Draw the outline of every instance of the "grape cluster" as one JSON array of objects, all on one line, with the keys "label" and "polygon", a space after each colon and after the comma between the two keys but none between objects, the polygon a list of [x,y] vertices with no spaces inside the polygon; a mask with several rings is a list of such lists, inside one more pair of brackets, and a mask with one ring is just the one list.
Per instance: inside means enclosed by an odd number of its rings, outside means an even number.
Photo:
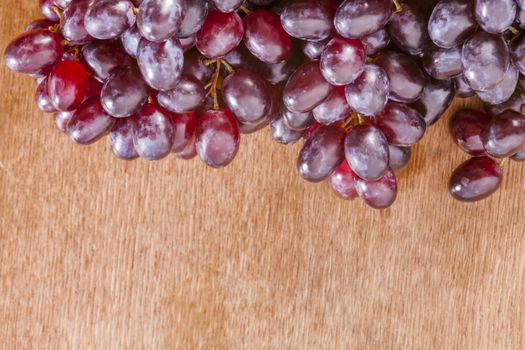
[{"label": "grape cluster", "polygon": [[520,89],[525,83],[518,73],[525,72],[525,41],[517,34],[521,25],[525,26],[525,11],[520,10],[523,0],[457,0],[427,1],[409,0],[39,0],[41,11],[45,18],[31,23],[24,33],[6,48],[6,63],[12,70],[34,76],[38,82],[36,101],[41,110],[54,114],[57,127],[78,144],[88,145],[108,134],[112,151],[119,158],[129,160],[141,157],[148,160],[162,159],[172,153],[183,159],[198,157],[212,168],[224,167],[234,159],[240,144],[240,134],[249,134],[270,126],[273,138],[282,145],[305,141],[297,160],[298,173],[310,182],[328,181],[337,195],[345,199],[361,198],[373,208],[388,208],[398,196],[395,171],[407,166],[411,156],[411,147],[421,140],[427,128],[440,120],[455,96],[466,97],[475,94],[491,105],[495,118],[473,111],[460,112],[452,121],[452,133],[459,145],[476,158],[456,171],[451,181],[452,194],[463,201],[483,198],[491,192],[487,178],[499,185],[501,174],[498,164],[489,157],[512,156],[522,158],[518,153],[525,144],[525,124],[520,110],[525,97]]},{"label": "grape cluster", "polygon": [[434,46],[423,56],[424,63],[430,67],[427,71],[431,74],[455,79],[458,95],[462,97],[477,95],[485,104],[487,112],[471,110],[463,110],[456,113],[450,121],[451,135],[458,146],[472,157],[457,168],[451,176],[449,188],[453,196],[462,201],[476,201],[486,198],[498,189],[502,179],[501,165],[496,160],[510,157],[517,161],[525,161],[525,125],[524,108],[525,96],[523,92],[525,68],[525,36],[521,34],[521,29],[525,28],[525,1],[509,0],[478,0],[474,1],[448,0],[439,2],[432,11],[427,30]]}]

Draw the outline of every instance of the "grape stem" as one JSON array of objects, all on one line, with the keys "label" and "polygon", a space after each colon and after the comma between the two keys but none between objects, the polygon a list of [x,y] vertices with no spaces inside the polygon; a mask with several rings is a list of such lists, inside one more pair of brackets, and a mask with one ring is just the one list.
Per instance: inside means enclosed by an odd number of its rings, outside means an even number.
[{"label": "grape stem", "polygon": [[399,13],[403,11],[403,7],[400,2],[399,0],[392,0],[393,3],[395,7],[395,13]]},{"label": "grape stem", "polygon": [[238,9],[240,10],[247,16],[251,14],[252,11],[247,8],[248,7],[242,6]]},{"label": "grape stem", "polygon": [[231,74],[235,71],[233,67],[223,58],[217,59],[209,59],[203,60],[203,64],[208,67],[208,66],[215,65],[215,70],[209,83],[205,85],[205,89],[207,92],[206,97],[211,96],[213,100],[213,109],[217,111],[220,107],[218,95],[218,91],[222,89],[221,68],[224,66],[227,71]]},{"label": "grape stem", "polygon": [[54,13],[59,17],[60,21],[59,21],[60,23],[63,17],[63,10],[61,9],[57,6],[53,6],[52,8]]}]

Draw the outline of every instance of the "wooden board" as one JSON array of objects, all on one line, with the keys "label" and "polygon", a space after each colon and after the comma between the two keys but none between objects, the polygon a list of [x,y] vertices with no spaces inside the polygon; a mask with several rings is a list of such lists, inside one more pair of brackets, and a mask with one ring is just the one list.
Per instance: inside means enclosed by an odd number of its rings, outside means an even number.
[{"label": "wooden board", "polygon": [[[300,146],[286,147],[273,143],[268,130],[243,139],[239,155],[231,166],[221,171],[208,169],[198,160],[186,162],[171,158],[157,163],[117,161],[104,141],[89,147],[76,146],[54,128],[52,118],[39,112],[33,103],[34,81],[7,71],[1,61],[0,188],[0,349],[521,349],[525,348],[525,228],[525,165],[511,162],[504,166],[504,184],[498,193],[482,203],[467,205],[456,202],[447,194],[447,179],[452,170],[467,157],[452,144],[444,120],[430,130],[415,152],[410,167],[399,174],[400,193],[397,203],[387,211],[373,211],[362,203],[337,200],[326,184],[308,184],[295,174],[295,160]],[[5,0],[0,8],[1,48],[37,16],[36,0]],[[450,111],[480,103],[458,100]]]}]

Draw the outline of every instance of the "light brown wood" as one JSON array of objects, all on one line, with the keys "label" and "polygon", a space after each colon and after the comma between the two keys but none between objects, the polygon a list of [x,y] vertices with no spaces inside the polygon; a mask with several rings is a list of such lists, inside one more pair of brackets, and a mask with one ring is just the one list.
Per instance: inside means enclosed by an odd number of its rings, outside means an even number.
[{"label": "light brown wood", "polygon": [[[430,130],[421,145],[417,146],[410,167],[399,174],[400,194],[397,203],[387,211],[374,211],[358,201],[344,202],[334,196],[326,184],[315,185],[304,182],[295,173],[295,159],[300,146],[284,147],[272,142],[268,130],[243,139],[239,155],[231,166],[221,171],[208,169],[199,161],[124,162],[114,159],[105,140],[90,147],[76,146],[54,128],[52,118],[39,112],[33,102],[34,81],[7,71],[1,61],[0,190],[0,349],[525,349],[525,311],[524,164],[506,163],[502,189],[488,200],[470,206],[456,202],[447,194],[447,176],[466,156],[455,147],[446,130],[446,118]],[[0,8],[0,33],[2,48],[37,15],[36,0],[5,0]],[[479,102],[457,100],[451,111]]]}]

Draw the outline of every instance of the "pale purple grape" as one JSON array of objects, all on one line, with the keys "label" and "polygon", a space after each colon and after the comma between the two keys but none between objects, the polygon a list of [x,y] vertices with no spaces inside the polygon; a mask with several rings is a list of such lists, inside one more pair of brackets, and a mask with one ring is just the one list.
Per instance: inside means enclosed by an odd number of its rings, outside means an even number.
[{"label": "pale purple grape", "polygon": [[183,19],[187,10],[187,0],[143,0],[139,8],[139,12],[137,18],[137,27],[144,38],[153,42],[159,42],[166,41],[178,32],[183,22]]},{"label": "pale purple grape", "polygon": [[63,52],[63,47],[61,41],[61,36],[46,29],[37,29],[22,34],[11,42],[5,50],[5,61],[8,67],[15,72],[29,74],[39,74],[50,68],[54,65],[61,59]]},{"label": "pale purple grape", "polygon": [[519,71],[523,74],[525,74],[525,35],[521,35],[510,42],[510,52],[512,61]]},{"label": "pale purple grape", "polygon": [[104,86],[101,93],[101,99],[104,109],[111,115],[118,118],[128,117],[139,111],[149,97],[150,90],[146,82],[144,81],[140,72],[137,68],[129,67],[119,70],[109,77]]},{"label": "pale purple grape", "polygon": [[147,160],[159,160],[171,153],[175,136],[175,132],[171,115],[160,107],[155,105],[145,105],[133,118],[133,143],[138,154],[143,158]]},{"label": "pale purple grape", "polygon": [[426,128],[426,124],[419,112],[407,105],[394,102],[389,102],[383,111],[371,120],[383,133],[390,144],[401,146],[410,146],[417,143],[424,135]]},{"label": "pale purple grape", "polygon": [[160,91],[157,95],[157,100],[161,106],[172,112],[179,113],[196,110],[204,103],[206,92],[202,83],[194,78],[185,76],[182,75],[177,85],[174,89],[166,91]]},{"label": "pale purple grape", "polygon": [[434,8],[428,23],[428,32],[431,39],[436,45],[445,48],[451,48],[460,45],[476,31],[477,25],[475,17],[474,6],[473,2],[469,0],[441,0]]},{"label": "pale purple grape", "polygon": [[482,134],[482,139],[484,147],[489,155],[498,158],[504,158],[512,156],[521,150],[525,145],[525,116],[517,111],[507,110],[492,119]]},{"label": "pale purple grape", "polygon": [[345,139],[345,157],[352,170],[361,178],[367,180],[377,180],[387,172],[389,164],[389,154],[388,143],[382,132],[374,126],[362,124],[351,128]]},{"label": "pale purple grape", "polygon": [[356,177],[355,180],[355,187],[359,197],[363,199],[366,204],[376,209],[385,209],[389,207],[394,203],[397,196],[397,180],[393,171],[390,168],[385,175],[379,179],[374,181],[369,181]]},{"label": "pale purple grape", "polygon": [[122,46],[128,55],[137,59],[138,53],[139,44],[142,38],[141,34],[137,27],[138,26],[134,26],[130,28],[123,33],[120,38],[121,40]]},{"label": "pale purple grape", "polygon": [[476,0],[475,12],[477,21],[483,29],[484,31],[495,34],[503,33],[505,31],[512,25],[516,17],[517,11],[517,6],[515,0]]},{"label": "pale purple grape", "polygon": [[282,25],[286,32],[292,36],[299,39],[311,41],[319,41],[327,38],[332,34],[333,28],[333,21],[334,15],[333,10],[328,1],[297,0],[289,2],[280,15]]},{"label": "pale purple grape", "polygon": [[390,37],[388,33],[384,28],[366,36],[360,38],[365,48],[366,56],[373,56],[381,50],[387,47],[390,42]]},{"label": "pale purple grape", "polygon": [[349,106],[357,112],[366,116],[374,116],[383,110],[389,98],[390,86],[389,80],[387,74],[384,69],[372,64],[365,65],[363,73],[351,84],[345,87],[345,93]]},{"label": "pale purple grape", "polygon": [[67,133],[68,131],[68,125],[75,112],[76,111],[68,112],[59,111],[54,114],[54,121],[57,128],[58,129],[63,133]]},{"label": "pale purple grape", "polygon": [[464,98],[473,96],[475,93],[466,80],[465,80],[463,74],[455,78],[454,78],[454,79],[456,95],[457,96]]},{"label": "pale purple grape", "polygon": [[302,44],[302,48],[303,52],[306,56],[312,60],[319,59],[326,46],[331,39],[332,38],[328,38],[323,40],[317,41],[303,41]]},{"label": "pale purple grape", "polygon": [[319,182],[327,178],[334,172],[344,159],[344,131],[338,126],[322,126],[306,141],[300,152],[297,164],[297,168],[299,173],[305,180],[313,182]]},{"label": "pale purple grape", "polygon": [[85,15],[84,24],[86,31],[93,37],[100,40],[106,40],[116,38],[120,36],[124,32],[135,24],[136,18],[133,9],[133,4],[128,0],[98,0],[91,3]]},{"label": "pale purple grape", "polygon": [[166,41],[158,43],[149,41],[144,39],[140,42],[138,52],[137,61],[145,81],[153,88],[157,90],[164,91],[170,90],[176,87],[182,73],[184,61],[184,52],[178,39],[174,37]]},{"label": "pale purple grape", "polygon": [[456,77],[462,74],[461,49],[460,47],[456,47],[449,49],[445,49],[434,46],[434,47],[427,49],[422,58],[423,67],[427,73],[435,79],[446,80]]},{"label": "pale purple grape", "polygon": [[232,12],[236,10],[241,6],[244,1],[245,0],[211,0],[211,3],[220,11],[226,13]]},{"label": "pale purple grape", "polygon": [[525,94],[518,88],[511,97],[510,99],[503,103],[498,105],[487,105],[488,111],[489,109],[490,114],[494,116],[499,114],[508,109],[523,113],[525,112]]},{"label": "pale purple grape", "polygon": [[316,121],[320,123],[320,124],[329,125],[345,119],[347,118],[351,111],[351,109],[346,100],[344,87],[336,87],[332,92],[322,103],[313,110],[313,115]]},{"label": "pale purple grape", "polygon": [[451,104],[455,96],[455,92],[453,82],[449,80],[432,80],[434,79],[428,81],[423,93],[419,100],[412,105],[417,110],[418,110],[428,126],[432,125],[440,119]]},{"label": "pale purple grape", "polygon": [[90,0],[78,0],[71,3],[63,12],[61,22],[61,32],[63,37],[72,44],[77,45],[83,45],[94,39],[87,31],[84,24],[84,19],[89,6],[92,1]]},{"label": "pale purple grape", "polygon": [[192,36],[198,32],[202,26],[205,20],[208,13],[208,5],[206,1],[198,0],[186,0],[187,6],[186,11],[177,34],[178,38],[186,38]]},{"label": "pale purple grape", "polygon": [[138,158],[139,156],[135,148],[133,141],[133,137],[134,123],[132,118],[128,118],[124,119],[118,119],[113,126],[110,131],[109,136],[109,140],[112,151],[114,155],[120,159],[127,160],[132,160]]},{"label": "pale purple grape", "polygon": [[404,147],[389,145],[389,165],[391,169],[395,170],[399,170],[407,166],[410,160],[411,156],[411,147]]},{"label": "pale purple grape", "polygon": [[115,119],[106,113],[102,107],[99,98],[96,96],[87,100],[78,108],[69,121],[67,130],[71,139],[77,143],[83,145],[87,145],[93,143],[102,137],[109,131],[115,122]]},{"label": "pale purple grape", "polygon": [[389,21],[393,13],[393,4],[391,0],[377,0],[373,1],[365,0],[345,0],[339,7],[336,13],[334,21],[335,27],[338,33],[342,36],[348,38],[359,38],[373,33],[383,28]]},{"label": "pale purple grape", "polygon": [[280,115],[272,121],[271,125],[272,135],[273,139],[279,143],[288,145],[289,144],[293,144],[300,140],[304,133],[304,131],[298,131],[290,129],[286,124],[284,120],[284,115]]},{"label": "pale purple grape", "polygon": [[463,73],[466,80],[473,89],[477,91],[485,91],[493,88],[502,81],[510,65],[510,58],[508,46],[502,37],[481,31],[472,37],[463,45],[462,52],[462,57]]},{"label": "pale purple grape", "polygon": [[495,105],[503,103],[509,99],[512,95],[516,89],[519,77],[519,73],[517,69],[511,64],[508,69],[504,76],[504,79],[494,87],[486,91],[481,91],[477,92],[478,97],[483,101],[490,104]]}]

